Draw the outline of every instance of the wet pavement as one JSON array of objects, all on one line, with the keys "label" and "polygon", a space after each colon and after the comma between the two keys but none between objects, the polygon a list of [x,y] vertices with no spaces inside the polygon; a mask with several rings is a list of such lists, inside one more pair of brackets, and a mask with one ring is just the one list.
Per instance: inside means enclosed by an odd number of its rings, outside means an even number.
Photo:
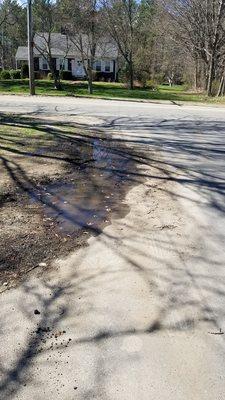
[{"label": "wet pavement", "polygon": [[125,203],[124,198],[125,194],[132,183],[131,174],[135,173],[136,167],[131,155],[123,149],[115,145],[109,144],[104,139],[96,138],[88,141],[84,141],[80,147],[80,155],[83,159],[84,163],[74,171],[70,172],[64,181],[50,184],[44,187],[44,191],[38,197],[43,204],[45,217],[50,218],[56,223],[61,233],[70,235],[77,234],[79,230],[84,228],[93,233],[100,233],[102,226],[109,223],[111,214],[115,218],[120,217],[130,210]]},{"label": "wet pavement", "polygon": [[[4,184],[6,193],[1,197],[3,206],[0,222],[4,236],[0,238],[3,245],[0,251],[0,281],[9,283],[2,290],[18,283],[18,279],[23,278],[27,272],[41,264],[51,266],[55,259],[69,254],[76,247],[85,246],[90,235],[99,235],[105,226],[110,224],[112,218],[116,219],[125,216],[129,211],[125,198],[126,194],[135,183],[137,173],[137,162],[132,146],[126,146],[103,132],[94,131],[76,130],[70,126],[48,125],[40,121],[34,126],[37,131],[47,132],[48,137],[42,143],[39,138],[23,136],[19,133],[7,133],[7,137],[15,147],[8,147],[4,156],[5,162],[2,166],[2,173],[10,172],[11,182],[8,189]],[[13,121],[25,127],[30,123],[26,120]],[[38,179],[35,174],[41,167],[43,171]]]}]

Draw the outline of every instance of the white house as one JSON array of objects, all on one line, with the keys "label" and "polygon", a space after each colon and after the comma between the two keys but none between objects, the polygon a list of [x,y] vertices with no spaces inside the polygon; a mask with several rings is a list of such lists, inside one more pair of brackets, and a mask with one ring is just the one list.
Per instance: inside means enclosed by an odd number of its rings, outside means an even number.
[{"label": "white house", "polygon": [[[50,42],[51,54],[55,65],[55,69],[58,70],[62,69],[71,72],[72,77],[81,78],[85,78],[85,71],[81,59],[81,54],[78,48],[66,35],[59,33],[51,33],[50,40],[47,33],[36,33],[34,37],[34,69],[44,74],[48,72],[49,68],[47,60],[47,47]],[[97,45],[95,53],[95,59],[93,69],[98,72],[99,76],[105,79],[112,80],[116,80],[118,69],[118,48],[112,41],[104,37]],[[19,68],[22,63],[28,62],[28,48],[23,46],[19,46],[15,55],[17,68]],[[84,52],[87,58],[90,52],[87,44]],[[83,36],[83,44],[88,43]]]}]

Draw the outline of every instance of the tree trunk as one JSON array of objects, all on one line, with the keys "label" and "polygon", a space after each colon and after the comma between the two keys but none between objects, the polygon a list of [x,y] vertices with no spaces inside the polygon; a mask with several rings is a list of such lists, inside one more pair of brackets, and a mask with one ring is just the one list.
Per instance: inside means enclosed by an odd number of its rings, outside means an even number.
[{"label": "tree trunk", "polygon": [[225,96],[225,75],[224,77],[223,84],[221,92],[221,97],[224,96]]},{"label": "tree trunk", "polygon": [[88,81],[88,92],[89,94],[93,94],[93,86],[92,79],[89,78]]},{"label": "tree trunk", "polygon": [[211,96],[213,95],[212,91],[212,87],[214,75],[214,55],[212,55],[210,61],[208,74],[207,91],[207,96]]},{"label": "tree trunk", "polygon": [[204,90],[207,91],[208,81],[209,76],[208,75],[208,64],[205,64],[204,67],[204,72],[203,70],[204,74]]},{"label": "tree trunk", "polygon": [[88,92],[89,94],[93,94],[93,84],[92,69],[90,68],[88,68]]},{"label": "tree trunk", "polygon": [[217,93],[217,97],[223,96],[224,90],[224,76],[223,74],[220,81],[220,85]]},{"label": "tree trunk", "polygon": [[61,90],[62,88],[60,80],[60,74],[57,73],[57,71],[53,69],[51,72],[54,80],[54,88],[57,90]]},{"label": "tree trunk", "polygon": [[200,60],[199,65],[199,88],[202,90],[206,90],[206,73],[205,62],[202,62],[202,60]]},{"label": "tree trunk", "polygon": [[58,76],[57,77],[55,73],[54,80],[54,88],[57,90],[61,90],[62,88],[62,86],[60,80]]},{"label": "tree trunk", "polygon": [[129,83],[129,89],[132,90],[134,89],[134,78],[133,63],[131,59],[128,66],[129,72],[129,80],[128,85]]},{"label": "tree trunk", "polygon": [[195,90],[197,91],[199,87],[199,62],[197,58],[195,60],[195,83],[194,81]]},{"label": "tree trunk", "polygon": [[60,71],[58,72],[55,65],[52,57],[51,57],[46,61],[48,61],[49,67],[52,77],[54,81],[54,89],[59,90],[63,89],[62,88],[60,80]]}]

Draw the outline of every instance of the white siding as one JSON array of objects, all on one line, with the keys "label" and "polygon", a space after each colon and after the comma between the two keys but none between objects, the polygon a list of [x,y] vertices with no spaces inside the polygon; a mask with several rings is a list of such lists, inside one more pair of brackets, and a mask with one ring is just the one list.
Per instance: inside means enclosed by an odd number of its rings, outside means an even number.
[{"label": "white siding", "polygon": [[110,72],[113,72],[114,61],[110,61]]},{"label": "white siding", "polygon": [[65,59],[64,62],[64,70],[68,71],[68,59]]}]

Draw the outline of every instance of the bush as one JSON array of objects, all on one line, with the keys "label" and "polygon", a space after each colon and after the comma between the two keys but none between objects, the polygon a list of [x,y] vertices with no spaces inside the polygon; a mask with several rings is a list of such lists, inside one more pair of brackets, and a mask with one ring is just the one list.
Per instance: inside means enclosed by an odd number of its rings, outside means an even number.
[{"label": "bush", "polygon": [[29,77],[29,68],[27,64],[22,64],[21,69],[21,78],[24,79]]},{"label": "bush", "polygon": [[64,80],[72,80],[72,75],[71,71],[66,71],[62,70],[61,73],[61,79]]},{"label": "bush", "polygon": [[161,73],[161,75],[159,72],[158,74],[154,74],[154,83],[161,84],[159,85],[164,84],[166,77],[165,79],[165,74]]},{"label": "bush", "polygon": [[9,79],[11,79],[10,72],[9,70],[2,70],[0,76],[2,80]]},{"label": "bush", "polygon": [[21,77],[21,71],[19,70],[10,70],[9,73],[10,71],[10,75],[11,79],[20,79]]},{"label": "bush", "polygon": [[113,82],[114,80],[114,73],[112,72],[108,72],[94,71],[95,73],[93,75],[93,81],[109,82]]},{"label": "bush", "polygon": [[92,70],[92,79],[93,83],[94,81],[98,81],[97,72],[96,70]]},{"label": "bush", "polygon": [[41,73],[39,71],[35,71],[34,73],[34,77],[37,81],[38,80],[42,78],[41,76]]},{"label": "bush", "polygon": [[145,71],[136,71],[135,75],[135,79],[137,82],[137,86],[144,88],[146,87],[146,83],[149,78],[149,73],[148,73]]},{"label": "bush", "polygon": [[129,73],[126,65],[124,66],[122,67],[124,68],[120,68],[118,72],[118,82],[125,83],[127,83],[129,78]]},{"label": "bush", "polygon": [[158,89],[156,82],[153,80],[147,80],[146,83],[145,87],[153,91],[159,90]]}]

